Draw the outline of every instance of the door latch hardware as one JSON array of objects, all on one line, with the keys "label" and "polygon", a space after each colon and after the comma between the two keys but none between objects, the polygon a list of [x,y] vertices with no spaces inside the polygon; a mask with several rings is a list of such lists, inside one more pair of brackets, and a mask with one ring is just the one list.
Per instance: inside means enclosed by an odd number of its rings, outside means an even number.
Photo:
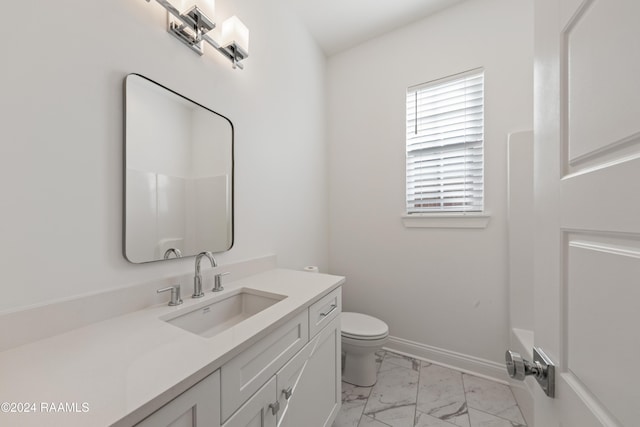
[{"label": "door latch hardware", "polygon": [[526,376],[533,375],[547,396],[553,398],[555,395],[555,366],[551,360],[540,347],[534,347],[533,352],[533,363],[523,359],[519,353],[508,350],[505,353],[506,367],[508,373],[511,378],[522,381]]}]

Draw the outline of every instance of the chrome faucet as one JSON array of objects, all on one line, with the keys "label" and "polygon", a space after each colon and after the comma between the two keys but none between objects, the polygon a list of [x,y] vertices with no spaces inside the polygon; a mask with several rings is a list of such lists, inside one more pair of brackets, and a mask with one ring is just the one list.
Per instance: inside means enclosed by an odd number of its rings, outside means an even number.
[{"label": "chrome faucet", "polygon": [[204,293],[202,291],[202,277],[200,271],[201,267],[200,266],[201,259],[204,257],[208,258],[210,262],[212,267],[218,267],[212,253],[208,251],[199,253],[196,257],[195,264],[194,288],[194,292],[191,298],[199,298],[204,296]]},{"label": "chrome faucet", "polygon": [[164,259],[169,259],[172,253],[176,258],[181,258],[182,256],[181,252],[179,249],[175,248],[170,248],[166,250],[164,254]]}]

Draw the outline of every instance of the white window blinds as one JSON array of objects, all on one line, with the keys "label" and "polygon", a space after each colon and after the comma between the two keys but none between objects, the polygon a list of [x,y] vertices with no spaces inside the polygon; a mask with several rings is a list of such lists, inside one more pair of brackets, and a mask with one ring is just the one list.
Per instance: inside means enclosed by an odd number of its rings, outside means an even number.
[{"label": "white window blinds", "polygon": [[408,88],[407,93],[406,179],[407,183],[407,213],[446,212],[474,212],[483,211],[483,159],[484,75],[483,70],[474,70],[469,72]]}]

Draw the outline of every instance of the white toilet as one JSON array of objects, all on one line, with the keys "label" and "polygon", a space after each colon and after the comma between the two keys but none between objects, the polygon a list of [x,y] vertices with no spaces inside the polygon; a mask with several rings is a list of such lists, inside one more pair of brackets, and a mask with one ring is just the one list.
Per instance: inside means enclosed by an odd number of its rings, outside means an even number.
[{"label": "white toilet", "polygon": [[348,383],[359,386],[372,386],[377,381],[377,369],[375,352],[381,349],[388,339],[388,327],[386,323],[374,317],[359,313],[343,312],[341,317],[343,362],[342,380]]}]

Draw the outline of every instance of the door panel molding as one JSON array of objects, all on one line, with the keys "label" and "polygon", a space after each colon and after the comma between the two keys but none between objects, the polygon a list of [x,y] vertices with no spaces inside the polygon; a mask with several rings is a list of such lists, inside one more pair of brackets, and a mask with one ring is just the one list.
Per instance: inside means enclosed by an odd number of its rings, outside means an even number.
[{"label": "door panel molding", "polygon": [[625,427],[609,415],[607,411],[602,409],[602,405],[593,394],[589,393],[587,389],[574,374],[570,372],[560,374],[561,381],[556,384],[560,388],[556,391],[560,393],[565,397],[560,413],[561,420],[568,426],[575,425],[582,427]]},{"label": "door panel molding", "polygon": [[[563,255],[562,302],[561,353],[563,370],[560,382],[566,381],[574,393],[584,401],[584,405],[607,426],[633,425],[638,415],[631,393],[620,393],[620,390],[632,390],[640,380],[640,373],[633,369],[640,351],[640,342],[637,338],[635,317],[637,302],[640,298],[640,286],[629,287],[628,277],[640,277],[640,234],[630,234],[563,230]],[[618,380],[615,384],[611,382],[612,377]]]},{"label": "door panel molding", "polygon": [[603,232],[615,232],[627,234],[640,233],[640,204],[637,199],[640,192],[640,182],[637,176],[640,169],[640,156],[634,158],[603,165],[595,169],[564,177],[560,182],[561,200],[561,227],[566,228],[588,230]]},{"label": "door panel molding", "polygon": [[[640,115],[640,107],[634,100],[640,90],[640,83],[636,77],[638,70],[628,67],[612,67],[611,64],[624,64],[630,54],[640,60],[633,34],[629,31],[640,11],[640,3],[621,0],[586,0],[577,5],[572,17],[561,32],[561,118],[563,162],[564,175],[632,156],[640,157],[640,126],[636,118]],[[621,22],[615,31],[610,31],[608,24]],[[616,108],[618,104],[623,104],[626,108]],[[572,74],[572,68],[579,70]]]}]

